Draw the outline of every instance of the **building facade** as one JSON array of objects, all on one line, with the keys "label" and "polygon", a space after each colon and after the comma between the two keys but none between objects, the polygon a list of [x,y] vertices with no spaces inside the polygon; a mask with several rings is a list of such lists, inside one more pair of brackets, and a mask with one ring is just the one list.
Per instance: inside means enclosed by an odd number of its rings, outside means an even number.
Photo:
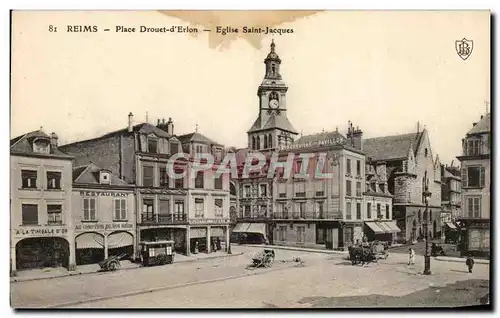
[{"label": "building facade", "polygon": [[[213,151],[214,155],[219,155],[221,148],[215,143],[208,148],[205,142],[208,138],[186,139],[185,145],[174,133],[174,127],[172,119],[159,121],[156,126],[147,123],[133,124],[133,114],[129,113],[128,127],[97,138],[70,144],[63,146],[64,151],[75,155],[75,165],[85,165],[92,163],[107,170],[128,184],[135,185],[136,243],[143,241],[173,240],[175,251],[189,254],[195,247],[190,245],[199,239],[201,245],[212,236],[224,238],[224,234],[220,234],[220,229],[227,229],[229,222],[229,177],[224,175],[220,181],[214,181],[215,171],[207,171],[206,175],[200,173],[193,175],[193,157],[200,145],[205,147],[200,151]],[[209,251],[211,244],[206,244],[200,248]],[[173,155],[171,171],[169,173],[169,162]],[[180,177],[173,178],[174,173]]]},{"label": "building facade", "polygon": [[[373,138],[363,140],[364,150],[370,163],[375,166],[379,164],[385,166],[387,177],[387,185],[389,192],[394,195],[393,204],[393,217],[396,221],[400,232],[397,239],[400,242],[412,242],[424,238],[426,225],[430,237],[441,237],[441,165],[437,155],[433,155],[427,130],[420,131],[417,127],[417,133]],[[427,210],[423,193],[426,187],[425,180],[429,180],[427,184],[429,192],[432,194],[428,201],[429,205]]]},{"label": "building facade", "polygon": [[15,138],[10,141],[10,166],[11,172],[10,207],[11,215],[10,220],[11,237],[10,241],[11,259],[11,273],[15,274],[17,270],[46,267],[63,266],[71,270],[75,269],[74,238],[71,214],[72,200],[72,157],[61,152],[58,148],[58,137],[54,132],[49,136],[40,129]]},{"label": "building facade", "polygon": [[473,126],[462,140],[462,146],[463,150],[462,155],[457,157],[461,161],[462,193],[461,199],[462,203],[462,208],[459,220],[464,230],[462,244],[467,246],[462,246],[462,250],[472,251],[478,253],[489,253],[490,245],[490,222],[491,208],[490,204],[491,196],[491,115],[488,113],[480,117],[479,121],[473,124]]},{"label": "building facade", "polygon": [[72,215],[74,230],[76,265],[81,265],[97,263],[112,255],[127,254],[128,257],[133,258],[135,254],[136,240],[136,207],[134,191],[134,185],[128,184],[113,174],[109,170],[103,169],[92,163],[87,165],[74,168],[73,173]]}]

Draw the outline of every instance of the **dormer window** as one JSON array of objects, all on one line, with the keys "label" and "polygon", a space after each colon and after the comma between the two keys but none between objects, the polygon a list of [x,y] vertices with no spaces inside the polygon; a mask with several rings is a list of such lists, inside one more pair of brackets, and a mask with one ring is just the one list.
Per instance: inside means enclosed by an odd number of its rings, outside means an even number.
[{"label": "dormer window", "polygon": [[42,138],[38,138],[33,141],[33,151],[37,153],[50,153],[50,142],[48,139]]},{"label": "dormer window", "polygon": [[175,154],[179,152],[179,144],[176,142],[172,142],[170,145],[170,152],[171,154]]},{"label": "dormer window", "polygon": [[99,180],[100,184],[110,184],[110,173],[107,171],[100,171],[100,175]]},{"label": "dormer window", "polygon": [[148,152],[151,153],[158,153],[158,139],[154,137],[149,137],[147,138]]}]

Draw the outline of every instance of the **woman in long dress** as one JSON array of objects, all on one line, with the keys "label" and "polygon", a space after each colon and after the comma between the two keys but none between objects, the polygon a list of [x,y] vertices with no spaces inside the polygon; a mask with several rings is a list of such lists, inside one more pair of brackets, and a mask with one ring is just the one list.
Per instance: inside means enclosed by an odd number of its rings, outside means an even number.
[{"label": "woman in long dress", "polygon": [[409,261],[408,265],[414,265],[415,263],[415,253],[413,249],[411,248],[409,248]]}]

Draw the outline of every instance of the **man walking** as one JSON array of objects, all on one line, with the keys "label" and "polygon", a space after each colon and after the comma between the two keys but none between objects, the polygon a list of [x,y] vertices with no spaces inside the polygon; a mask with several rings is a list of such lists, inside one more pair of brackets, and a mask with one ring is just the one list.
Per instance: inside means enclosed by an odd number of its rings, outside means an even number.
[{"label": "man walking", "polygon": [[474,265],[474,261],[471,257],[470,255],[469,255],[466,260],[466,264],[468,268],[470,274],[471,272],[472,274],[472,270]]}]

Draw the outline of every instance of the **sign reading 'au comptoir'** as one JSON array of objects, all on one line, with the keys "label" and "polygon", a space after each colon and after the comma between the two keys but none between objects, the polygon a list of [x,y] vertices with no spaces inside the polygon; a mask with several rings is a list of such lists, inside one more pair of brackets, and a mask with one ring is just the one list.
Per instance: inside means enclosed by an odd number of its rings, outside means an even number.
[{"label": "sign reading 'au comptoir'", "polygon": [[75,225],[75,230],[78,231],[99,230],[129,230],[133,229],[133,224],[131,223],[97,223],[93,224],[79,224]]}]

